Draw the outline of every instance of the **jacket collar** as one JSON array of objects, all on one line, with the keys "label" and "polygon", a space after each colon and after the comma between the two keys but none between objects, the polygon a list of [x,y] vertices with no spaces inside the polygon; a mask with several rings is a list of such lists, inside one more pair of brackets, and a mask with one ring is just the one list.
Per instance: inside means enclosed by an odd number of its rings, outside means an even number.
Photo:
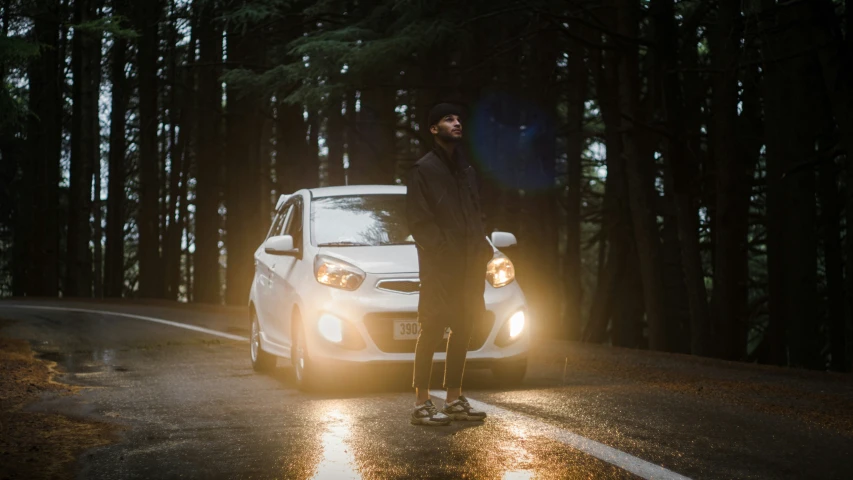
[{"label": "jacket collar", "polygon": [[433,148],[433,152],[440,158],[451,171],[456,171],[460,170],[459,154],[458,145],[454,152],[452,157],[446,150],[436,143],[435,143]]}]

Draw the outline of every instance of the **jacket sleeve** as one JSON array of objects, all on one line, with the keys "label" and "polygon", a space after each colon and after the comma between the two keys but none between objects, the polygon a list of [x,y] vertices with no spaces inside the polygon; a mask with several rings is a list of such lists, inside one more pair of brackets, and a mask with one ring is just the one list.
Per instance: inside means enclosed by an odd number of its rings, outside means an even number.
[{"label": "jacket sleeve", "polygon": [[484,238],[488,236],[485,211],[482,205],[482,183],[479,175],[476,170],[471,167],[471,171],[470,175],[473,192],[475,199],[475,205],[478,210],[478,214],[482,225]]},{"label": "jacket sleeve", "polygon": [[411,169],[407,185],[406,204],[408,227],[416,243],[426,252],[434,253],[443,251],[446,245],[441,231],[436,222],[435,216],[427,200],[426,193],[428,187],[426,179],[418,167],[416,166]]}]

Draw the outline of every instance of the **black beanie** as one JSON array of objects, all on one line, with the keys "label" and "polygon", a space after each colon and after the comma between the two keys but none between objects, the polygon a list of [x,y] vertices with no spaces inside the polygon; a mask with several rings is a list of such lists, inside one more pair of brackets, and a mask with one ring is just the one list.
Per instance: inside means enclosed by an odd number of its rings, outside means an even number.
[{"label": "black beanie", "polygon": [[433,106],[428,115],[428,127],[438,124],[441,120],[443,118],[448,115],[462,116],[462,109],[457,105],[450,103],[440,103],[434,106]]}]

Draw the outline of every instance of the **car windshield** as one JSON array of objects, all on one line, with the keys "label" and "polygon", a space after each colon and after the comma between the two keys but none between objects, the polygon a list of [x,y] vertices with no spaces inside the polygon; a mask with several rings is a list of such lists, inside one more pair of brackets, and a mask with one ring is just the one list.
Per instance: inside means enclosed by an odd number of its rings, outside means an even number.
[{"label": "car windshield", "polygon": [[406,216],[405,194],[369,194],[315,198],[311,204],[311,219],[314,243],[318,246],[370,246],[414,244],[407,225]]}]

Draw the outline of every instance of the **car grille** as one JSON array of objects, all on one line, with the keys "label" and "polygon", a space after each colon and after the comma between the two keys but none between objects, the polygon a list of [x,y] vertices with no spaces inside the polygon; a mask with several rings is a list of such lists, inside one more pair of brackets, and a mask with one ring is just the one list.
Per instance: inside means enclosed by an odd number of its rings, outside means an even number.
[{"label": "car grille", "polygon": [[[364,318],[364,324],[373,341],[381,351],[388,353],[414,353],[416,345],[416,340],[394,340],[393,335],[393,320],[406,320],[417,321],[417,312],[386,312],[368,314]],[[468,351],[474,351],[482,348],[494,325],[495,317],[493,312],[487,311],[483,320],[474,325]],[[436,347],[435,352],[445,352],[447,341],[443,340]]]},{"label": "car grille", "polygon": [[382,280],[377,283],[376,288],[380,290],[389,291],[397,293],[410,294],[418,293],[420,289],[420,281],[417,279],[413,279],[409,280]]}]

